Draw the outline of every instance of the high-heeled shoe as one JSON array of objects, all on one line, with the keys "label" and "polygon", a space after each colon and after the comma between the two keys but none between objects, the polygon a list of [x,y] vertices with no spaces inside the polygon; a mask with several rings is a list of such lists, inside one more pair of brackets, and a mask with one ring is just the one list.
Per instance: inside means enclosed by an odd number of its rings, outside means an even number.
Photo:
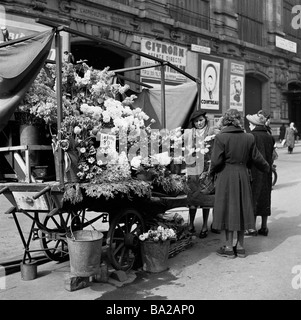
[{"label": "high-heeled shoe", "polygon": [[242,248],[238,249],[236,244],[233,248],[234,253],[237,257],[244,258],[246,257],[246,254],[245,249]]},{"label": "high-heeled shoe", "polygon": [[190,232],[188,233],[195,234],[196,232],[195,227],[190,227],[188,231]]},{"label": "high-heeled shoe", "polygon": [[244,231],[244,235],[247,236],[256,236],[258,235],[258,231],[254,229],[248,229]]},{"label": "high-heeled shoe", "polygon": [[269,230],[268,228],[262,228],[258,230],[258,233],[259,235],[268,236]]},{"label": "high-heeled shoe", "polygon": [[212,227],[212,223],[210,228],[212,233],[219,234],[221,233],[220,230],[215,229]]},{"label": "high-heeled shoe", "polygon": [[202,239],[207,237],[208,235],[208,230],[203,230],[205,231],[201,231],[199,235],[200,236],[198,237]]}]

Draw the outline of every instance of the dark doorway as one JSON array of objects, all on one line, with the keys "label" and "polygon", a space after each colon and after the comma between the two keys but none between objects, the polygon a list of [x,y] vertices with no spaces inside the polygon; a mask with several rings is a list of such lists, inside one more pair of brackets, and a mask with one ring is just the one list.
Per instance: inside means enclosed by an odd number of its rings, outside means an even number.
[{"label": "dark doorway", "polygon": [[111,70],[124,68],[125,55],[124,57],[118,52],[104,48],[103,48],[92,42],[88,42],[84,43],[71,43],[71,51],[74,56],[76,62],[80,60],[87,60],[86,63],[95,69],[101,70],[107,67]]},{"label": "dark doorway", "polygon": [[287,98],[288,102],[288,116],[289,122],[294,122],[296,127],[297,127],[299,134],[301,131],[301,85],[297,83],[290,83],[288,86]]},{"label": "dark doorway", "polygon": [[[261,81],[253,77],[247,76],[246,75],[245,94],[245,115],[250,114],[254,114],[258,112],[262,107],[262,85]],[[248,121],[245,119],[244,125],[246,130],[249,131],[249,128]]]}]

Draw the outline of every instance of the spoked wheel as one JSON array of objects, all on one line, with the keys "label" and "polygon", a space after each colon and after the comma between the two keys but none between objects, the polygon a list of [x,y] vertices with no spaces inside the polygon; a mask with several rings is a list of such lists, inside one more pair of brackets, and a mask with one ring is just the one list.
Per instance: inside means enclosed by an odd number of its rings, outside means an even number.
[{"label": "spoked wheel", "polygon": [[66,236],[70,229],[74,231],[76,230],[80,230],[84,227],[81,222],[81,215],[85,213],[81,212],[75,214],[72,212],[64,212],[51,216],[46,216],[40,221],[44,228],[39,231],[40,244],[46,255],[51,260],[60,262],[65,261],[69,258],[67,241]]},{"label": "spoked wheel", "polygon": [[128,209],[123,212],[115,216],[110,224],[110,228],[108,234],[107,243],[108,247],[107,251],[108,257],[112,265],[116,269],[125,271],[129,270],[133,267],[135,262],[140,256],[139,235],[143,233],[145,229],[145,225],[142,217],[136,210],[132,209]]}]

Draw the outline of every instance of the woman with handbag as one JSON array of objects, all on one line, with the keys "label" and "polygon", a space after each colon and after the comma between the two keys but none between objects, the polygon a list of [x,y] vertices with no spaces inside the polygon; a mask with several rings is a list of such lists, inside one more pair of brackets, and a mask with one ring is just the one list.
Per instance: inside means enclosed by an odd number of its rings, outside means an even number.
[{"label": "woman with handbag", "polygon": [[[215,252],[220,256],[230,258],[241,257],[245,257],[244,240],[244,231],[251,228],[254,228],[255,224],[249,169],[253,162],[260,170],[268,172],[270,170],[270,166],[262,156],[255,145],[255,137],[250,133],[245,133],[242,127],[242,114],[236,109],[229,109],[223,117],[222,124],[224,126],[220,133],[215,136],[211,159],[211,173],[216,174],[215,187],[214,216],[213,214],[213,228],[225,231],[225,245]],[[233,247],[233,240],[234,232],[237,232],[237,243]]]},{"label": "woman with handbag", "polygon": [[[208,159],[206,159],[204,150],[206,146],[206,137],[214,134],[213,130],[209,126],[208,118],[206,116],[206,112],[202,110],[197,110],[191,115],[189,129],[184,130],[184,134],[185,158],[186,168],[187,182],[189,190],[187,196],[187,201],[189,209],[189,230],[191,233],[195,233],[194,221],[198,207],[202,205],[202,195],[200,191],[200,187],[199,180],[202,173],[208,170],[209,164]],[[204,208],[203,210],[203,224],[199,236],[201,238],[206,238],[208,234],[208,218],[210,209]],[[212,229],[214,233],[219,231]]]}]

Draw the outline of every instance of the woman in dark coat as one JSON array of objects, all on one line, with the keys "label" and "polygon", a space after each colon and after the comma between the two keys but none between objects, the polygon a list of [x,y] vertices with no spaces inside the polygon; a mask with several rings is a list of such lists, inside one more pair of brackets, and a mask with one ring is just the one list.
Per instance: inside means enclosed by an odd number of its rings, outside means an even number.
[{"label": "woman in dark coat", "polygon": [[[271,202],[272,180],[272,171],[268,172],[263,172],[259,170],[252,164],[251,170],[253,202],[254,204],[255,224],[256,226],[256,217],[261,215],[261,227],[258,231],[258,234],[266,236],[268,235],[267,221],[269,216],[271,215]],[[271,167],[273,163],[273,153],[275,142],[275,140],[266,127],[266,119],[263,114],[258,113],[253,115],[247,115],[246,117],[249,122],[251,133],[255,138],[256,145],[259,151]],[[245,234],[255,235],[257,234],[257,230],[247,230]]]},{"label": "woman in dark coat", "polygon": [[[223,117],[222,124],[224,127],[221,131],[215,138],[211,159],[211,173],[216,174],[215,195],[213,222],[213,229],[225,230],[226,244],[217,251],[217,254],[224,257],[232,258],[236,255],[240,257],[245,257],[244,240],[244,231],[250,228],[254,228],[255,223],[249,169],[253,163],[260,169],[267,172],[270,171],[270,167],[256,148],[254,135],[245,132],[242,128],[242,120],[241,115],[237,109],[229,109]],[[237,233],[237,244],[233,248],[233,236],[235,230]]]}]

